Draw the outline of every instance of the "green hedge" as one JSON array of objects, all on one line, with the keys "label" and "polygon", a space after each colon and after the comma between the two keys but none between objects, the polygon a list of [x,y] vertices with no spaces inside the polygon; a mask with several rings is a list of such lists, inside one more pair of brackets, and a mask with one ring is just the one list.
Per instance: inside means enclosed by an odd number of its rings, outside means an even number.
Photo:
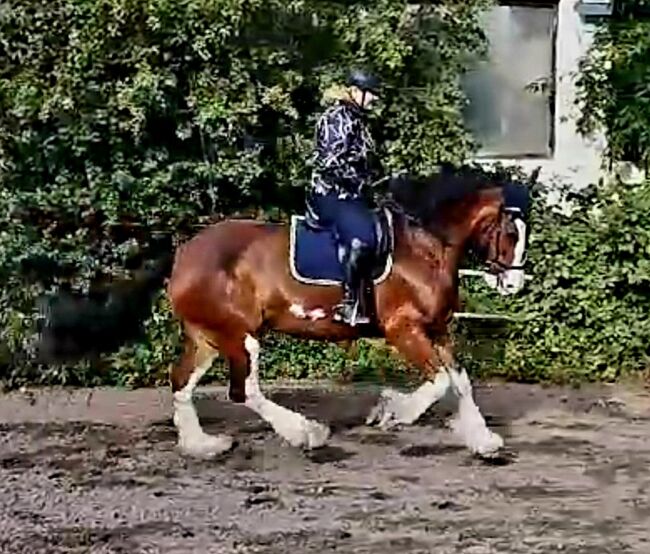
[{"label": "green hedge", "polygon": [[[38,296],[63,283],[83,290],[126,272],[157,233],[183,239],[214,216],[252,209],[273,217],[301,207],[313,126],[323,94],[351,62],[368,62],[391,86],[376,128],[386,166],[425,174],[439,162],[463,160],[473,145],[460,117],[464,100],[457,77],[486,44],[477,19],[488,1],[445,1],[413,11],[404,0],[371,0],[360,4],[329,1],[231,0],[94,0],[80,3],[72,0],[13,0],[0,15],[0,231],[0,381],[9,387],[25,383],[144,385],[163,382],[179,348],[177,323],[171,319],[162,294],[146,328],[146,339],[92,364],[43,367],[29,361]],[[463,281],[469,309],[501,311],[527,320],[497,329],[483,323],[459,327],[459,354],[475,373],[527,380],[609,379],[648,367],[648,338],[649,184],[635,187],[602,188],[589,197],[577,199],[578,209],[570,218],[535,205],[530,265],[535,279],[521,296],[503,300],[474,281]],[[378,379],[409,376],[388,350],[364,341],[349,352],[337,346],[271,337],[266,342],[263,360],[266,376]],[[223,375],[223,367],[215,366],[215,378]],[[50,276],[49,261],[59,266]]]},{"label": "green hedge", "polygon": [[[448,1],[416,7],[405,0],[370,0],[356,3],[321,0],[34,0],[8,0],[0,11],[0,341],[0,368],[5,382],[85,383],[97,380],[150,382],[152,368],[163,368],[175,348],[172,325],[161,310],[150,324],[151,344],[135,347],[133,356],[123,353],[101,365],[118,367],[101,371],[84,363],[71,368],[37,367],[28,362],[34,335],[35,298],[63,283],[82,291],[121,275],[149,247],[153,234],[183,239],[212,218],[225,214],[253,211],[275,217],[302,208],[315,120],[326,92],[354,64],[368,64],[388,84],[385,101],[374,123],[386,168],[428,172],[440,161],[458,162],[474,147],[460,117],[465,102],[457,76],[486,47],[478,16],[491,0]],[[341,356],[336,350],[324,355],[323,364]],[[50,276],[49,264],[61,266]]]}]

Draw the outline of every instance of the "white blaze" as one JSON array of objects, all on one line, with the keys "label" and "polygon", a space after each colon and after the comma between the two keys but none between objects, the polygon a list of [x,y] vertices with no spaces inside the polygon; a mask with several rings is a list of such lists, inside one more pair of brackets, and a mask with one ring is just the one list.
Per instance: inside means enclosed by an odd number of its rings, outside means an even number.
[{"label": "white blaze", "polygon": [[[501,295],[512,295],[517,293],[524,287],[526,275],[523,269],[512,269],[505,271],[499,276],[488,274],[484,275],[485,282],[492,288],[496,289]],[[520,218],[516,218],[514,221],[518,231],[518,239],[514,251],[512,266],[517,267],[523,266],[525,260],[527,229],[526,225]]]}]

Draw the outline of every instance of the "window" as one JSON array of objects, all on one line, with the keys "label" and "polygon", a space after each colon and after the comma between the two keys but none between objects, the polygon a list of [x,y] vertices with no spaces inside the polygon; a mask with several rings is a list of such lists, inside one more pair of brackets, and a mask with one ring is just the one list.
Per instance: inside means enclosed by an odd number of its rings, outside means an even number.
[{"label": "window", "polygon": [[555,41],[557,14],[557,3],[531,1],[526,3],[503,3],[487,11],[484,28],[490,42],[488,59],[479,63],[463,77],[463,86],[469,101],[464,114],[466,124],[480,145],[478,156],[496,158],[549,157],[553,154],[553,116],[555,69]]}]

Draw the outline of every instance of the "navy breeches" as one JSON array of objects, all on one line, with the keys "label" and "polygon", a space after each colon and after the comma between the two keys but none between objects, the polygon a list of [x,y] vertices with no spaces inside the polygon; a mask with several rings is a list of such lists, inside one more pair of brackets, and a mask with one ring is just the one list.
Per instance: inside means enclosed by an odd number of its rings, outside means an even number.
[{"label": "navy breeches", "polygon": [[372,211],[361,198],[349,199],[339,199],[336,194],[323,195],[313,194],[309,202],[310,206],[317,216],[320,225],[333,229],[339,244],[350,247],[354,239],[358,239],[367,247],[374,251],[376,242],[376,235],[374,215]]}]

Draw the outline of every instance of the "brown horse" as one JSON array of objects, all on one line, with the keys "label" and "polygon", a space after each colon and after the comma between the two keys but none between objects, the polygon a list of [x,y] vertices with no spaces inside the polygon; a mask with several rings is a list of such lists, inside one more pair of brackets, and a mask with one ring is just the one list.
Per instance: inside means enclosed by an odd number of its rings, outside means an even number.
[{"label": "brown horse", "polygon": [[419,368],[424,383],[411,394],[385,389],[366,422],[384,427],[412,423],[451,389],[458,399],[458,411],[452,426],[472,453],[484,456],[495,454],[503,445],[503,438],[489,430],[474,400],[468,374],[455,363],[447,325],[458,307],[458,269],[465,252],[470,248],[484,261],[504,292],[515,293],[523,284],[523,264],[526,246],[526,213],[530,195],[525,185],[489,177],[480,171],[464,170],[418,181],[404,179],[391,184],[392,202],[382,208],[392,223],[383,229],[393,240],[377,266],[370,294],[374,317],[372,326],[352,327],[332,320],[330,311],[342,295],[336,279],[304,279],[295,261],[306,240],[319,249],[316,261],[335,258],[335,247],[324,232],[296,231],[296,220],[291,226],[250,220],[226,220],[205,228],[177,250],[166,290],[175,314],[183,324],[185,339],[184,353],[170,375],[179,445],[183,452],[200,457],[211,457],[231,449],[232,437],[207,435],[201,428],[192,400],[194,388],[219,354],[228,359],[230,370],[229,398],[252,409],[291,445],[314,449],[327,443],[330,428],[273,402],[264,395],[259,384],[260,337],[268,330],[314,339],[343,342],[365,336],[383,337],[410,363]]},{"label": "brown horse", "polygon": [[212,456],[232,448],[230,436],[209,436],[202,431],[192,401],[192,391],[220,352],[230,364],[230,399],[250,408],[268,422],[279,435],[295,446],[314,448],[324,445],[329,436],[329,428],[266,399],[259,385],[260,334],[268,330],[314,339],[341,341],[370,335],[382,336],[410,362],[420,369],[424,383],[410,395],[386,389],[366,422],[383,426],[412,423],[451,388],[458,397],[459,407],[454,427],[472,452],[485,456],[495,453],[503,444],[501,437],[489,431],[473,397],[467,373],[456,367],[447,328],[458,301],[458,268],[467,246],[474,246],[495,273],[505,278],[503,287],[518,288],[523,283],[521,267],[525,248],[525,222],[508,210],[507,199],[514,183],[486,181],[476,173],[467,172],[419,183],[404,181],[394,186],[394,198],[403,211],[394,210],[394,249],[389,273],[374,289],[375,325],[366,330],[332,321],[329,311],[340,298],[340,287],[299,283],[288,258],[293,235],[287,225],[245,220],[226,220],[204,229],[177,251],[167,290],[175,315],[182,320],[185,333],[185,350],[181,360],[171,371],[171,385],[174,396],[174,418],[182,451],[197,456]]}]

